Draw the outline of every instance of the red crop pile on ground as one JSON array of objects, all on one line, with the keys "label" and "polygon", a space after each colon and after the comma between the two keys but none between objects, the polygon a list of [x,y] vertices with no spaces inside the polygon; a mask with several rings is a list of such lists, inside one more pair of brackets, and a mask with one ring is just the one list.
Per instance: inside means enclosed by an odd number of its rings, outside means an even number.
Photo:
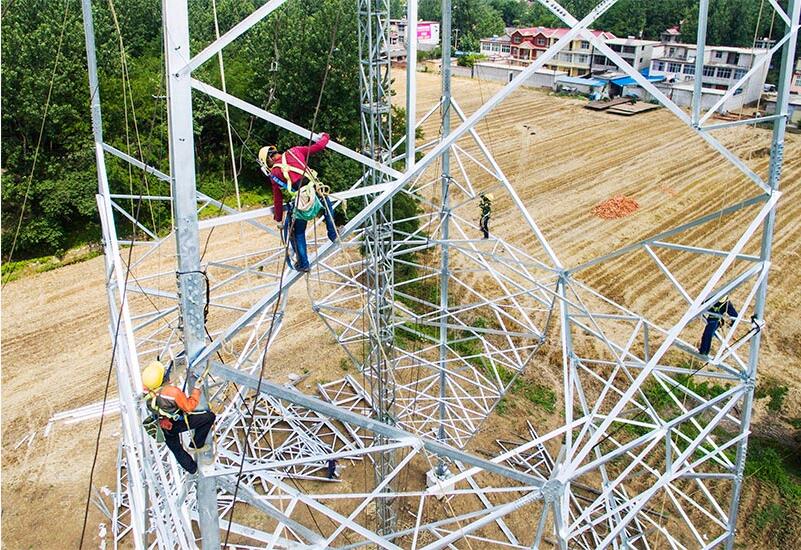
[{"label": "red crop pile on ground", "polygon": [[624,217],[636,211],[639,207],[638,203],[634,200],[621,195],[610,198],[596,205],[592,210],[593,214],[603,219],[615,219]]}]

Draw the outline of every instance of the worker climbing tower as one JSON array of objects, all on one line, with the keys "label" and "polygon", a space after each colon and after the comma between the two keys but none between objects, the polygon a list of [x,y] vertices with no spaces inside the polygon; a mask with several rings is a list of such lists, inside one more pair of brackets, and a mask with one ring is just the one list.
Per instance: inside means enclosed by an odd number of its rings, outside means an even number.
[{"label": "worker climbing tower", "polygon": [[[349,200],[352,214],[334,244],[309,236],[310,274],[287,269],[284,246],[270,221],[271,207],[240,211],[197,190],[192,101],[229,106],[296,136],[302,144],[320,135],[204,80],[198,68],[217,56],[224,83],[223,49],[281,8],[284,0],[269,0],[196,52],[185,0],[163,2],[169,146],[169,169],[112,146],[103,133],[91,0],[82,0],[110,315],[121,416],[118,480],[109,509],[115,545],[169,548],[353,548],[542,547],[546,541],[562,548],[733,547],[752,409],[782,162],[790,77],[801,2],[770,3],[786,29],[761,64],[781,55],[776,114],[719,123],[709,119],[737,89],[733,87],[713,109],[702,110],[703,85],[696,81],[694,108],[687,114],[588,28],[617,2],[604,0],[578,18],[552,0],[539,1],[568,27],[558,40],[482,104],[464,110],[451,89],[451,2],[442,0],[442,94],[417,117],[415,1],[408,1],[406,137],[392,140],[389,0],[356,0],[360,52],[359,81],[360,101],[352,112],[361,119],[362,143],[358,152],[332,140],[326,153],[362,165],[362,178],[330,196],[336,204]],[[542,229],[540,193],[521,199],[518,186],[492,154],[498,147],[478,124],[572,42],[583,40],[607,57],[673,115],[689,139],[719,154],[733,193],[721,206],[696,205],[674,229],[660,228],[606,251],[583,241],[588,251],[579,256],[554,228]],[[210,372],[203,399],[218,413],[209,468],[199,477],[183,473],[163,446],[143,434],[140,366],[158,357],[176,363],[175,381],[191,385],[199,373]],[[726,145],[716,132],[756,123],[773,125],[770,162],[765,175]],[[699,356],[695,344],[706,310],[725,294],[733,297],[741,315],[716,337],[713,356]],[[338,345],[293,347],[284,334],[285,318],[312,309]],[[504,436],[496,413],[512,390],[543,401],[546,410]],[[283,370],[285,355],[313,353],[315,363],[335,362],[334,348],[342,352],[341,378],[311,379]],[[132,164],[164,191],[137,194],[109,178],[106,161]],[[475,226],[480,196],[492,192],[499,219],[486,240]],[[161,228],[140,213],[151,203],[171,204],[171,225]],[[708,0],[700,0],[696,74],[702,74]],[[663,298],[658,307],[635,299],[646,283],[655,285]],[[737,229],[731,242],[719,240],[721,224]],[[340,480],[328,477],[332,460],[343,467]],[[415,205],[400,218],[395,211],[402,202]],[[415,132],[424,126],[429,134],[418,144]],[[627,288],[612,292],[609,279]]]}]

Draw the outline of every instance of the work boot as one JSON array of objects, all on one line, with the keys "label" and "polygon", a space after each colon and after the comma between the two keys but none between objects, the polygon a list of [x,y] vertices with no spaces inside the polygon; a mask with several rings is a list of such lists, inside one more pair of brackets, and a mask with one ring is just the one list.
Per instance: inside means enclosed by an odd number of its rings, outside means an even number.
[{"label": "work boot", "polygon": [[294,269],[299,272],[306,273],[310,272],[310,267],[308,264],[304,265],[300,265],[299,263],[295,265]]}]

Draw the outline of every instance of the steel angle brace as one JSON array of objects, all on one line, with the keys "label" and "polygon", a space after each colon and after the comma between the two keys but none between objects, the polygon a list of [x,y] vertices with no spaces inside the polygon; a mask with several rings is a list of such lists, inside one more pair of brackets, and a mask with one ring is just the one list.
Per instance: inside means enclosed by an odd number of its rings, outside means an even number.
[{"label": "steel angle brace", "polygon": [[[605,0],[561,38],[548,50],[499,91],[446,137],[409,170],[396,180],[391,182],[389,187],[352,218],[339,234],[341,238],[347,237],[373,214],[381,208],[397,193],[426,170],[429,165],[485,116],[520,86],[529,77],[552,59],[559,50],[575,38],[579,32],[615,4],[616,0]],[[223,333],[221,337],[206,346],[193,362],[193,367],[206,361],[223,342],[239,331],[242,326],[259,313],[262,309],[275,301],[283,290],[291,286],[303,277],[301,273],[293,272],[287,276],[282,288],[262,299]],[[198,81],[193,81],[193,85],[204,91],[209,91],[235,101],[235,105],[243,105],[258,111],[260,118],[274,118],[270,114]],[[335,243],[327,243],[309,260],[312,267],[319,261],[331,254],[339,245]],[[383,165],[369,161],[382,171],[391,170]],[[351,154],[348,149],[339,146],[342,154]],[[297,131],[304,130],[288,122]]]},{"label": "steel angle brace", "polygon": [[[221,90],[196,79],[191,79],[192,87],[212,97],[246,112],[256,117],[276,125],[308,140],[309,136],[319,138],[319,134],[314,134],[309,130],[302,127]],[[382,172],[396,179],[402,176],[402,173],[382,163],[376,161],[333,141],[329,141],[327,148],[361,164]]]},{"label": "steel angle brace", "polygon": [[[543,483],[541,479],[480,458],[435,441],[422,438],[400,429],[387,425],[365,416],[341,409],[331,404],[266,380],[262,380],[260,392],[264,394],[296,404],[326,416],[396,440],[419,440],[423,448],[432,453],[465,463],[483,470],[535,487],[540,487]],[[228,367],[212,363],[211,371],[215,376],[219,376],[255,390],[259,384],[259,378]]]}]

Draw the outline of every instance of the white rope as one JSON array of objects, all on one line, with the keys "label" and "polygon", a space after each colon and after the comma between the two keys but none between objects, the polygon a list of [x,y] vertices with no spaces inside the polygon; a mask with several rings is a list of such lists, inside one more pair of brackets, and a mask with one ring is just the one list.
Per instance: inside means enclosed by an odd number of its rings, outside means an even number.
[{"label": "white rope", "polygon": [[[242,209],[238,179],[238,172],[236,164],[236,157],[234,147],[230,118],[229,107],[228,103],[224,102],[224,107],[230,153],[232,171],[236,197],[237,205],[237,211]],[[226,81],[222,50],[219,50],[217,55],[220,69],[222,92],[227,93]],[[216,39],[219,40],[220,38],[216,0],[212,0],[214,23]]]}]

